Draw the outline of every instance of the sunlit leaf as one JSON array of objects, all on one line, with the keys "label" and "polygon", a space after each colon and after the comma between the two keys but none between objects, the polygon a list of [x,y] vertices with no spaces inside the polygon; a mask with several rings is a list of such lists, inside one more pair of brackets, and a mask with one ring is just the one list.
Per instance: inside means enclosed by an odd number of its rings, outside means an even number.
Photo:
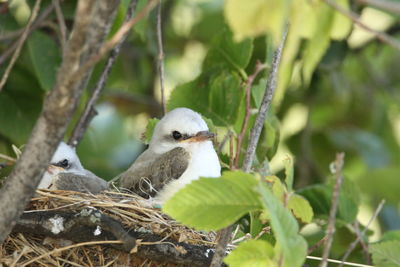
[{"label": "sunlit leaf", "polygon": [[288,203],[288,208],[292,211],[295,216],[305,223],[309,223],[312,221],[313,215],[313,211],[311,207],[309,202],[305,198],[301,196],[296,194],[291,194]]},{"label": "sunlit leaf", "polygon": [[146,128],[145,133],[144,131],[143,136],[142,140],[143,140],[145,144],[149,144],[151,139],[152,138],[154,129],[159,120],[160,119],[154,118],[153,118],[149,120],[147,125]]},{"label": "sunlit leaf", "polygon": [[303,237],[299,233],[299,228],[296,220],[288,209],[284,207],[281,201],[276,198],[268,187],[264,184],[259,184],[258,189],[262,198],[262,202],[269,215],[270,223],[273,232],[277,241],[278,245],[275,252],[281,251],[283,258],[284,266],[293,267],[300,266],[304,263],[307,252],[307,244]]},{"label": "sunlit leaf", "polygon": [[15,19],[18,23],[20,25],[25,25],[28,21],[30,17],[31,13],[31,9],[26,0],[10,0],[8,6]]},{"label": "sunlit leaf", "polygon": [[381,267],[391,267],[400,266],[400,241],[385,241],[387,242],[383,242],[375,244],[371,244],[370,247],[369,252],[372,253],[372,258],[375,265]]},{"label": "sunlit leaf", "polygon": [[[340,12],[339,11],[335,11],[332,28],[331,31],[331,38],[335,40],[341,40],[345,38],[349,35],[352,28],[352,20],[347,17]],[[336,0],[336,4],[342,7],[343,9],[348,10],[350,9],[349,2],[348,0]]]},{"label": "sunlit leaf", "polygon": [[270,267],[278,266],[276,262],[273,261],[274,256],[274,252],[273,248],[267,241],[259,240],[251,240],[242,243],[224,259],[225,263],[232,267],[243,267],[241,266],[257,267],[272,266]]},{"label": "sunlit leaf", "polygon": [[191,227],[206,230],[218,230],[231,224],[248,212],[261,209],[262,206],[258,196],[254,191],[257,181],[252,175],[238,171],[230,172],[224,172],[221,178],[201,178],[192,182],[174,195],[163,207],[163,211],[175,219]]},{"label": "sunlit leaf", "polygon": [[289,192],[291,192],[293,189],[294,171],[293,160],[288,154],[287,156],[284,160],[285,170],[285,182]]}]

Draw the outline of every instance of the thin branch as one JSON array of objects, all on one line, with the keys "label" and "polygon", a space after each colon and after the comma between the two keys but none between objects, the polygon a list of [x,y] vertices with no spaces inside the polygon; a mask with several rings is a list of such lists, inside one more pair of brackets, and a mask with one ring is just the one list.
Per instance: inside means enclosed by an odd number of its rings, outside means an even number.
[{"label": "thin branch", "polygon": [[13,158],[4,154],[1,154],[0,152],[0,158],[1,158],[8,161],[12,162],[16,162],[16,159]]},{"label": "thin branch", "polygon": [[329,217],[326,236],[327,240],[326,240],[322,256],[322,260],[319,266],[322,267],[327,267],[327,262],[333,241],[333,236],[335,232],[336,215],[338,207],[339,197],[341,186],[343,179],[342,171],[344,162],[344,153],[337,153],[334,167],[335,167],[334,171],[335,177],[335,184],[332,197],[332,202]]},{"label": "thin branch", "polygon": [[19,56],[24,43],[29,34],[29,29],[30,29],[38,14],[38,12],[40,8],[41,0],[36,0],[35,4],[28,22],[21,36],[18,41],[16,49],[4,73],[0,82],[0,92],[1,92],[16,61]]},{"label": "thin branch", "polygon": [[243,140],[244,137],[248,127],[248,123],[251,115],[251,90],[253,83],[255,79],[262,70],[266,68],[266,65],[261,63],[260,61],[257,61],[254,72],[249,76],[246,82],[245,93],[246,105],[246,109],[245,116],[243,122],[242,127],[237,139],[237,144],[235,160],[234,164],[234,168],[238,168],[239,160],[240,153]]},{"label": "thin branch", "polygon": [[[72,133],[68,143],[75,148],[79,144],[92,119],[97,113],[94,106],[98,99],[101,93],[104,88],[116,59],[120,52],[122,46],[129,32],[126,32],[112,50],[111,50],[108,58],[100,77],[92,91],[91,97],[89,99],[86,103],[84,110],[77,123]],[[129,21],[132,17],[136,8],[137,0],[131,0],[126,13],[124,21],[125,22]]]},{"label": "thin branch", "polygon": [[386,33],[375,30],[363,23],[360,19],[359,15],[349,10],[344,9],[343,7],[339,5],[335,2],[331,0],[323,0],[323,1],[336,10],[353,21],[353,22],[361,28],[375,35],[377,39],[389,45],[398,50],[400,50],[400,42],[398,41],[394,38],[389,35],[386,34]]},{"label": "thin branch", "polygon": [[355,0],[358,2],[362,4],[372,6],[380,9],[390,13],[400,14],[400,2],[381,0]]},{"label": "thin branch", "polygon": [[60,5],[60,0],[53,0],[52,3],[55,9],[58,23],[60,29],[61,39],[60,41],[63,53],[64,53],[66,45],[67,40],[68,32],[65,22],[65,21]]},{"label": "thin branch", "polygon": [[323,245],[324,245],[325,241],[326,243],[327,237],[328,236],[325,236],[315,244],[309,248],[308,249],[308,250],[307,254],[310,254]]},{"label": "thin branch", "polygon": [[82,73],[91,68],[95,64],[123,38],[127,32],[129,32],[131,28],[148,15],[151,10],[155,7],[157,0],[150,0],[147,3],[137,15],[126,23],[124,23],[111,39],[102,45],[98,52],[91,57],[80,67],[74,73],[77,78],[81,77]]},{"label": "thin branch", "polygon": [[[246,172],[249,172],[254,158],[256,147],[258,143],[261,131],[263,127],[266,114],[272,100],[273,95],[276,88],[276,81],[282,53],[285,43],[288,32],[288,25],[286,25],[283,34],[281,41],[279,45],[274,54],[264,96],[258,113],[254,124],[250,134],[249,144],[246,153],[242,169]],[[219,231],[221,238],[217,244],[216,249],[215,255],[212,261],[211,267],[217,267],[221,266],[226,250],[226,248],[230,240],[233,227],[232,225]],[[220,255],[224,252],[223,256]]]},{"label": "thin branch", "polygon": [[[345,264],[349,266],[362,267],[374,267],[376,266],[363,264],[350,262],[345,262]],[[321,261],[322,259],[321,257],[311,256],[310,256],[305,257],[308,259],[317,260]],[[340,260],[328,259],[327,258],[327,262],[336,263],[341,263],[341,261]]]},{"label": "thin branch", "polygon": [[348,257],[354,249],[358,243],[359,242],[363,239],[362,238],[366,233],[368,229],[371,224],[376,218],[382,209],[385,203],[385,200],[382,200],[379,204],[375,211],[369,220],[363,231],[359,234],[357,236],[356,240],[351,243],[342,259],[342,263],[338,266],[343,266],[344,263]]},{"label": "thin branch", "polygon": [[163,116],[166,112],[165,89],[164,83],[165,79],[164,68],[164,55],[162,37],[162,20],[161,16],[162,12],[161,8],[162,6],[162,0],[159,0],[159,2],[157,10],[157,34],[158,54],[158,67],[160,83],[161,97],[161,102],[163,114]]},{"label": "thin branch", "polygon": [[[360,245],[361,245],[364,256],[364,258],[367,264],[372,264],[372,263],[369,251],[369,246],[361,237],[360,240]],[[359,227],[359,223],[356,219],[356,221],[354,224],[354,230],[357,236],[363,237]]]},{"label": "thin branch", "polygon": [[286,26],[280,44],[275,52],[272,60],[271,67],[265,91],[261,105],[252,129],[251,129],[249,142],[245,157],[243,164],[243,169],[245,172],[249,172],[251,168],[252,163],[254,159],[256,147],[258,143],[259,139],[264,123],[266,115],[272,101],[273,95],[275,91],[279,67],[283,50],[288,32],[288,26]]},{"label": "thin branch", "polygon": [[[38,28],[43,26],[43,21],[50,15],[53,10],[53,5],[49,5],[38,17],[36,21],[33,24],[28,31],[28,35],[29,35],[35,30]],[[17,40],[7,49],[6,49],[0,57],[0,65],[4,63],[12,54],[18,46],[19,40]],[[24,32],[25,28],[23,28],[16,31],[7,33],[0,35],[0,41],[15,38],[19,36]]]}]

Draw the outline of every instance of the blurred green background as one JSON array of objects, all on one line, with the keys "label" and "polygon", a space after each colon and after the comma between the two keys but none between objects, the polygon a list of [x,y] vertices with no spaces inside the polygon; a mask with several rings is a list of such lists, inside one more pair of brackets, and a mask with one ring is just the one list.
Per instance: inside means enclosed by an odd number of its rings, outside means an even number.
[{"label": "blurred green background", "polygon": [[[218,126],[218,142],[221,142],[228,129],[236,129],[243,110],[234,110],[229,127],[214,117],[213,113],[227,114],[226,121],[230,119],[225,110],[234,106],[230,95],[221,95],[218,103],[208,98],[209,109],[198,107],[192,102],[201,101],[201,93],[216,82],[211,73],[215,71],[223,73],[222,80],[233,79],[227,88],[241,90],[246,76],[253,72],[256,60],[269,63],[273,49],[282,31],[283,13],[290,17],[291,27],[283,58],[277,91],[267,125],[271,131],[266,134],[260,145],[267,148],[267,169],[280,174],[284,168],[283,159],[289,154],[295,157],[295,186],[302,191],[311,185],[324,183],[330,175],[329,166],[338,151],[346,152],[344,171],[346,178],[357,185],[360,198],[356,213],[364,225],[381,199],[386,199],[387,203],[378,221],[373,224],[373,240],[379,240],[381,232],[400,228],[399,208],[400,188],[400,51],[378,40],[371,34],[359,28],[322,1],[265,1],[269,9],[257,11],[259,16],[251,16],[251,7],[259,2],[210,0],[176,0],[163,3],[163,38],[165,57],[165,82],[169,108],[184,105],[201,112]],[[147,18],[134,27],[122,49],[96,109],[99,114],[95,117],[77,151],[84,166],[98,175],[108,180],[127,169],[145,147],[141,139],[149,118],[161,116],[159,80],[157,72],[157,56],[156,15],[154,11]],[[11,145],[22,149],[41,109],[43,98],[54,84],[57,70],[61,60],[61,51],[56,17],[52,12],[41,26],[30,35],[0,96],[0,154],[16,157]],[[0,75],[4,72],[9,58],[4,56],[17,39],[9,34],[24,26],[33,4],[29,1],[18,1],[16,7],[0,1]],[[362,21],[400,41],[399,13],[364,5],[359,1],[341,0],[337,3],[360,14]],[[267,70],[255,80],[252,95],[253,114],[259,104],[264,88]],[[71,29],[76,1],[62,1],[62,8],[68,28]],[[234,67],[222,64],[224,60],[214,54],[224,50],[228,56],[236,56],[243,65]],[[339,243],[349,237],[349,228],[339,228],[335,253],[340,254],[347,248]],[[121,25],[128,1],[122,1],[111,34]],[[12,163],[0,158],[4,166],[0,171],[0,176],[5,177],[12,168]],[[102,62],[96,68],[88,87],[92,88],[102,68]],[[89,94],[87,90],[74,119],[75,123]],[[179,97],[189,87],[191,92],[184,101]],[[226,147],[220,155],[228,165]],[[49,6],[52,1],[43,1],[41,11]],[[309,234],[311,240],[316,231],[312,230]],[[239,93],[238,104],[244,96]],[[139,9],[146,2],[139,1]]]}]

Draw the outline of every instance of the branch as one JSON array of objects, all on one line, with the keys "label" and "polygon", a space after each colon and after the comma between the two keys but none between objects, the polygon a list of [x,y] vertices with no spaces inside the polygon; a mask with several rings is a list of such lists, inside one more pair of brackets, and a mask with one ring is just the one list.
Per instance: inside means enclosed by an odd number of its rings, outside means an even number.
[{"label": "branch", "polygon": [[[285,43],[288,32],[288,25],[286,25],[283,34],[281,41],[278,47],[275,52],[272,60],[271,67],[265,91],[265,93],[252,129],[251,128],[249,143],[243,165],[242,170],[249,173],[254,158],[255,152],[264,123],[267,111],[269,107],[272,100],[273,95],[276,88],[276,82],[282,53]],[[221,238],[217,244],[215,256],[213,259],[211,266],[214,267],[220,267],[224,258],[219,256],[219,252],[222,251],[225,253],[226,249],[231,237],[233,226],[228,226],[228,227],[219,231]]]},{"label": "branch", "polygon": [[356,0],[356,1],[365,5],[369,5],[386,11],[387,12],[391,13],[400,14],[400,2],[381,0]]},{"label": "branch", "polygon": [[266,114],[271,104],[274,92],[275,92],[278,73],[280,63],[283,50],[288,32],[288,26],[286,26],[280,44],[275,52],[272,60],[271,67],[265,91],[261,105],[253,126],[250,133],[250,138],[248,146],[243,164],[243,169],[245,172],[249,172],[251,168],[252,163],[254,159],[256,149],[262,129],[264,125]]},{"label": "branch", "polygon": [[108,32],[114,16],[118,0],[108,1],[82,0],[77,3],[75,21],[72,33],[67,45],[63,60],[58,72],[56,84],[44,101],[44,106],[21,156],[0,191],[0,244],[4,241],[17,221],[35,190],[44,172],[46,166],[65,132],[78,103],[81,94],[92,69],[88,68],[80,77],[75,77],[75,70],[78,69],[85,57],[92,56],[103,42]]},{"label": "branch", "polygon": [[0,92],[1,92],[16,61],[19,56],[24,43],[29,34],[29,31],[33,24],[38,14],[39,9],[40,9],[41,0],[37,0],[32,11],[32,13],[26,26],[22,34],[17,42],[15,51],[4,73],[0,82]]},{"label": "branch", "polygon": [[381,41],[389,45],[398,50],[400,50],[400,44],[397,40],[383,32],[378,31],[373,29],[365,24],[361,21],[359,15],[349,10],[344,9],[344,8],[331,0],[323,0],[323,1],[336,10],[353,21],[353,22],[361,28],[373,34]]},{"label": "branch", "polygon": [[326,236],[326,240],[322,256],[322,260],[319,266],[322,267],[327,267],[327,261],[333,241],[333,236],[335,232],[335,226],[337,209],[338,207],[339,197],[342,181],[343,181],[342,170],[344,162],[344,153],[339,153],[336,155],[334,175],[335,173],[335,184],[332,199],[332,205],[330,211],[328,223]]},{"label": "branch", "polygon": [[159,0],[159,2],[157,10],[157,34],[158,54],[158,67],[160,78],[159,76],[160,81],[161,97],[161,102],[163,114],[163,116],[166,112],[165,92],[164,81],[165,77],[164,70],[164,55],[162,39],[162,35],[161,14],[161,10],[162,2],[163,1]]},{"label": "branch", "polygon": [[[52,250],[21,264],[22,267],[33,263],[47,256],[61,252],[60,250],[72,249],[78,246],[101,244],[110,245],[115,249],[128,253],[132,253],[139,257],[167,263],[182,264],[193,266],[209,266],[213,254],[212,247],[187,244],[182,242],[177,242],[171,239],[164,239],[156,234],[133,229],[125,229],[120,222],[106,215],[95,209],[90,209],[86,208],[78,212],[66,211],[39,211],[32,213],[23,214],[13,231],[15,233],[21,233],[70,240],[79,244]],[[96,229],[98,230],[96,235],[94,234]],[[114,240],[112,241],[103,241],[101,240]]]},{"label": "branch", "polygon": [[357,236],[356,240],[351,243],[342,259],[342,263],[338,266],[343,266],[344,263],[348,257],[354,249],[358,243],[359,242],[361,241],[363,235],[364,236],[365,235],[368,229],[371,224],[376,218],[380,212],[383,207],[385,200],[382,200],[379,204],[374,213],[370,219],[365,227],[365,229],[359,234]]},{"label": "branch", "polygon": [[52,3],[55,9],[58,23],[59,25],[61,37],[60,35],[60,41],[63,53],[64,53],[66,45],[67,37],[67,29],[62,11],[60,5],[60,0],[53,0]]},{"label": "branch", "polygon": [[[116,59],[120,52],[122,46],[129,32],[126,32],[110,52],[109,56],[102,72],[99,79],[96,84],[92,90],[91,96],[85,105],[84,110],[77,123],[72,133],[68,143],[75,148],[79,144],[92,119],[97,113],[94,106],[98,99],[101,93],[104,88],[114,64]],[[130,4],[128,7],[125,17],[124,22],[129,21],[132,17],[136,8],[137,0],[131,0]]]},{"label": "branch", "polygon": [[246,82],[245,92],[246,102],[246,110],[244,119],[241,130],[238,136],[237,141],[237,147],[236,151],[234,167],[238,169],[239,159],[243,139],[247,129],[249,120],[251,115],[251,89],[254,81],[258,74],[264,69],[265,69],[266,65],[261,63],[260,61],[257,61],[255,69],[253,73],[248,78]]}]

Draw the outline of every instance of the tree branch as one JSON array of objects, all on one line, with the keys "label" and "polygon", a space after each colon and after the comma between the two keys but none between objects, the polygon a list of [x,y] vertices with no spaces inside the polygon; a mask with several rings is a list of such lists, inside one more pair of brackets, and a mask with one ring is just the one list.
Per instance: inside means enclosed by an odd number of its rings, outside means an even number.
[{"label": "tree branch", "polygon": [[[98,99],[101,93],[104,88],[117,57],[119,54],[122,46],[129,32],[126,32],[111,51],[99,79],[96,84],[92,90],[91,96],[85,105],[83,113],[80,117],[78,122],[75,127],[68,142],[70,146],[76,147],[81,140],[90,123],[93,118],[97,113],[94,106]],[[133,16],[136,8],[137,0],[131,0],[129,5],[124,19],[124,23],[130,20]]]},{"label": "tree branch", "polygon": [[[282,53],[285,43],[288,32],[288,25],[286,25],[283,34],[281,41],[278,47],[275,52],[272,60],[271,67],[265,91],[265,93],[252,129],[251,128],[249,143],[243,165],[242,169],[246,172],[250,172],[251,166],[255,155],[256,147],[258,143],[259,139],[264,123],[267,111],[269,107],[272,100],[273,95],[276,88],[276,82]],[[211,267],[217,267],[221,266],[224,257],[220,257],[220,253],[222,250],[224,254],[227,246],[230,240],[233,227],[232,225],[226,228],[219,231],[221,238],[217,244],[215,256],[212,261]]]},{"label": "tree branch", "polygon": [[400,42],[399,42],[394,38],[386,34],[386,33],[375,30],[368,26],[363,23],[360,19],[359,15],[351,11],[345,9],[332,0],[323,0],[323,1],[336,10],[353,21],[353,22],[361,28],[373,34],[381,41],[389,45],[398,50],[400,50]]},{"label": "tree branch", "polygon": [[92,68],[87,68],[83,74],[78,77],[75,76],[75,72],[82,63],[85,57],[90,56],[97,52],[98,48],[104,41],[114,16],[118,0],[108,1],[80,0],[77,5],[74,27],[66,48],[63,60],[58,72],[56,84],[44,101],[44,106],[21,156],[0,191],[0,244],[4,241],[24,209],[26,204],[32,196],[43,174],[45,168],[56,148],[63,136],[74,112]]},{"label": "tree branch", "polygon": [[161,102],[163,114],[163,116],[166,112],[165,91],[164,82],[165,77],[164,70],[164,55],[162,37],[162,26],[161,21],[162,23],[161,14],[161,10],[162,2],[163,1],[159,0],[157,11],[157,34],[158,54],[158,66],[160,83],[161,97]]},{"label": "tree branch", "polygon": [[60,0],[53,0],[52,3],[55,9],[58,23],[60,30],[60,41],[63,53],[64,53],[67,40],[67,29],[62,11],[60,5]]},{"label": "tree branch", "polygon": [[332,201],[329,217],[326,236],[326,240],[322,256],[322,260],[319,266],[322,267],[326,267],[327,265],[329,255],[330,251],[333,241],[333,236],[335,232],[336,215],[338,207],[339,197],[341,186],[343,179],[342,170],[344,162],[344,153],[337,153],[335,162],[334,166],[335,168],[334,172],[335,176],[335,184],[333,192]]},{"label": "tree branch", "polygon": [[355,0],[358,2],[362,4],[372,6],[386,11],[387,12],[391,13],[400,14],[400,2],[381,0]]},{"label": "tree branch", "polygon": [[15,51],[4,73],[0,82],[0,92],[1,92],[16,61],[19,56],[24,43],[29,34],[29,31],[33,24],[38,14],[39,8],[40,10],[41,0],[37,0],[35,4],[28,22],[22,34],[17,42]]}]

